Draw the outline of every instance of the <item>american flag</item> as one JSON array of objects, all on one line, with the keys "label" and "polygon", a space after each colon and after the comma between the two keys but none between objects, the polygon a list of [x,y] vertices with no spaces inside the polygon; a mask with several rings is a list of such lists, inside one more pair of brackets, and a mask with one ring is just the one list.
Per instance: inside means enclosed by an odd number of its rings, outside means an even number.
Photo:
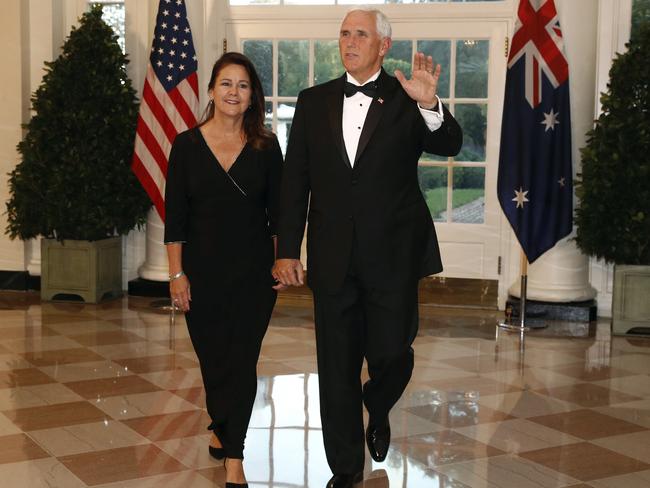
[{"label": "american flag", "polygon": [[531,263],[571,232],[573,208],[570,105],[569,100],[569,72],[559,20],[553,0],[520,0],[517,21],[508,63],[502,129],[497,190],[500,203],[528,259]]},{"label": "american flag", "polygon": [[132,169],[148,194],[162,220],[164,221],[164,193],[168,162],[171,146],[177,134],[196,125],[199,110],[197,64],[197,58],[194,48],[184,0],[160,0],[153,40],[139,113],[132,164]]}]

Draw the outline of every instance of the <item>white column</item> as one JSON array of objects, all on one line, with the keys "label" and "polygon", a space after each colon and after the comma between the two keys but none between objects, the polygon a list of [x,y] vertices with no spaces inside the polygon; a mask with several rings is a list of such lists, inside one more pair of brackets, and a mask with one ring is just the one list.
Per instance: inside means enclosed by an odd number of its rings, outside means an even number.
[{"label": "white column", "polygon": [[40,276],[41,274],[41,237],[25,241],[25,267],[30,276]]},{"label": "white column", "polygon": [[[34,93],[40,85],[45,71],[45,62],[54,60],[58,56],[63,39],[62,30],[62,6],[59,1],[29,0],[29,33],[28,37],[30,93]],[[41,237],[25,241],[25,267],[31,276],[41,276]]]},{"label": "white column", "polygon": [[[593,127],[594,113],[594,92],[596,88],[596,58],[598,15],[598,2],[591,0],[554,0],[559,16],[569,64],[572,135],[572,149],[574,176],[580,170],[580,148],[586,144],[586,132]],[[589,281],[589,258],[581,253],[572,239],[566,237],[529,267],[527,298],[534,300],[556,302],[567,302],[588,300],[594,297],[596,293]],[[519,279],[508,289],[511,295],[520,297],[520,284]],[[511,261],[518,263],[518,259],[511,255]]]},{"label": "white column", "polygon": [[[126,52],[130,62],[127,66],[127,73],[140,101],[141,97],[149,51],[151,44],[153,32],[153,25],[156,13],[157,3],[152,0],[145,1],[141,0],[125,0],[125,32]],[[124,238],[123,271],[123,288],[127,290],[129,281],[138,278],[141,267],[149,271],[158,267],[155,263],[151,264],[146,263],[147,247],[146,226],[141,229],[134,229]],[[144,272],[150,276],[150,272]]]},{"label": "white column", "polygon": [[165,247],[163,243],[164,229],[164,225],[157,212],[153,208],[149,213],[146,226],[146,241],[145,262],[138,270],[139,276],[145,279],[155,281],[168,281],[168,265]]}]

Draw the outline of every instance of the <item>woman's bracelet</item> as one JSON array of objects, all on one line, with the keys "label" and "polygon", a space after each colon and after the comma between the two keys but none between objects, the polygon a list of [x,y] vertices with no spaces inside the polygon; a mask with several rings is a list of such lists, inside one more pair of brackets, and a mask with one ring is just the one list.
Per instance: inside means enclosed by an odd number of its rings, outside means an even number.
[{"label": "woman's bracelet", "polygon": [[183,270],[182,270],[177,273],[173,275],[169,275],[169,280],[170,282],[181,277],[182,276],[186,275],[185,274]]}]

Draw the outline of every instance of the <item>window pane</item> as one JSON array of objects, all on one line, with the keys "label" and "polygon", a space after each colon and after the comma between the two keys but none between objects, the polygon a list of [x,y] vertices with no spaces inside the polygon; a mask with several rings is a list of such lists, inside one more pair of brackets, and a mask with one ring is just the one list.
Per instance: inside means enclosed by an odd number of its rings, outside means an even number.
[{"label": "window pane", "polygon": [[457,104],[455,110],[455,117],[459,124],[463,130],[463,145],[459,154],[454,158],[458,161],[485,161],[486,130],[487,126],[487,105],[483,104]]},{"label": "window pane", "polygon": [[329,4],[333,4],[336,2],[333,0],[284,0],[285,5],[286,4],[301,5],[316,5]]},{"label": "window pane", "polygon": [[276,132],[283,154],[285,154],[293,116],[295,109],[295,103],[280,102],[278,103],[277,118],[277,130]]},{"label": "window pane", "polygon": [[456,78],[455,97],[482,98],[487,98],[488,66],[489,41],[483,40],[458,40],[457,45]]},{"label": "window pane", "polygon": [[383,62],[383,66],[386,72],[391,75],[394,75],[395,68],[401,70],[407,78],[411,78],[412,50],[412,41],[408,40],[395,40]]},{"label": "window pane", "polygon": [[265,121],[264,125],[270,130],[273,130],[273,103],[266,100],[265,105]]},{"label": "window pane", "polygon": [[230,0],[230,5],[249,5],[264,4],[275,5],[280,4],[280,0]]},{"label": "window pane", "polygon": [[421,190],[424,196],[432,216],[435,221],[447,220],[445,216],[447,205],[447,167],[430,167],[420,166],[418,169],[418,176]]},{"label": "window pane", "polygon": [[364,4],[362,5],[377,4],[389,3],[391,2],[386,2],[383,0],[369,0],[365,1],[357,0],[338,0],[338,4],[343,4],[347,5],[352,4]]},{"label": "window pane", "polygon": [[441,72],[438,84],[438,97],[445,98],[449,97],[449,91],[451,47],[451,41],[447,40],[422,40],[417,42],[417,50],[428,56],[432,56],[434,63],[441,65]]},{"label": "window pane", "polygon": [[245,40],[243,43],[243,52],[252,62],[260,78],[265,96],[269,97],[273,95],[272,85],[273,61],[273,46],[272,41],[260,40]]},{"label": "window pane", "polygon": [[344,70],[341,63],[337,40],[326,41],[324,40],[314,41],[314,84],[320,84],[333,79],[337,78],[343,74]]},{"label": "window pane", "polygon": [[309,60],[309,41],[304,40],[298,41],[291,41],[285,40],[278,43],[279,64],[278,69],[278,96],[297,96],[300,91],[308,86]]},{"label": "window pane", "polygon": [[102,5],[102,18],[113,30],[118,37],[118,43],[124,53],[125,51],[125,9],[124,0],[99,1],[95,0],[89,2],[89,5],[93,5],[98,4]]},{"label": "window pane", "polygon": [[485,204],[484,199],[485,191],[484,187],[485,175],[485,168],[473,167],[453,167],[452,220],[452,222],[459,223],[483,223],[484,219],[484,208]]},{"label": "window pane", "polygon": [[435,162],[448,161],[449,158],[445,156],[441,156],[427,153],[423,152],[421,156],[419,161],[422,162]]},{"label": "window pane", "polygon": [[353,0],[339,0],[338,3],[341,4],[381,4],[385,3],[392,4],[431,3],[446,3],[469,2],[467,3],[476,2],[501,2],[505,0],[371,0],[367,1]]},{"label": "window pane", "polygon": [[[505,0],[368,0],[364,1],[356,0],[339,0],[338,4],[348,5],[349,4],[391,4],[433,3],[482,2],[501,2]],[[280,0],[230,0],[230,5],[244,5],[267,4],[281,4]],[[284,4],[299,4],[308,5],[329,4],[333,4],[335,0],[284,0]]]}]

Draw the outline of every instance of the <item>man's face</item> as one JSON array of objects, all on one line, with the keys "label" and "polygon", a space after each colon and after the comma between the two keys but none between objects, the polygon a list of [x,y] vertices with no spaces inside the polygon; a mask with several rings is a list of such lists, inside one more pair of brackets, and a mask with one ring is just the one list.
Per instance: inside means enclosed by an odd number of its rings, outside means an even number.
[{"label": "man's face", "polygon": [[340,31],[339,46],[341,59],[345,68],[359,83],[363,83],[380,68],[384,57],[390,46],[390,38],[381,38],[377,31],[375,15],[371,12],[353,11],[348,14],[343,21]]}]

